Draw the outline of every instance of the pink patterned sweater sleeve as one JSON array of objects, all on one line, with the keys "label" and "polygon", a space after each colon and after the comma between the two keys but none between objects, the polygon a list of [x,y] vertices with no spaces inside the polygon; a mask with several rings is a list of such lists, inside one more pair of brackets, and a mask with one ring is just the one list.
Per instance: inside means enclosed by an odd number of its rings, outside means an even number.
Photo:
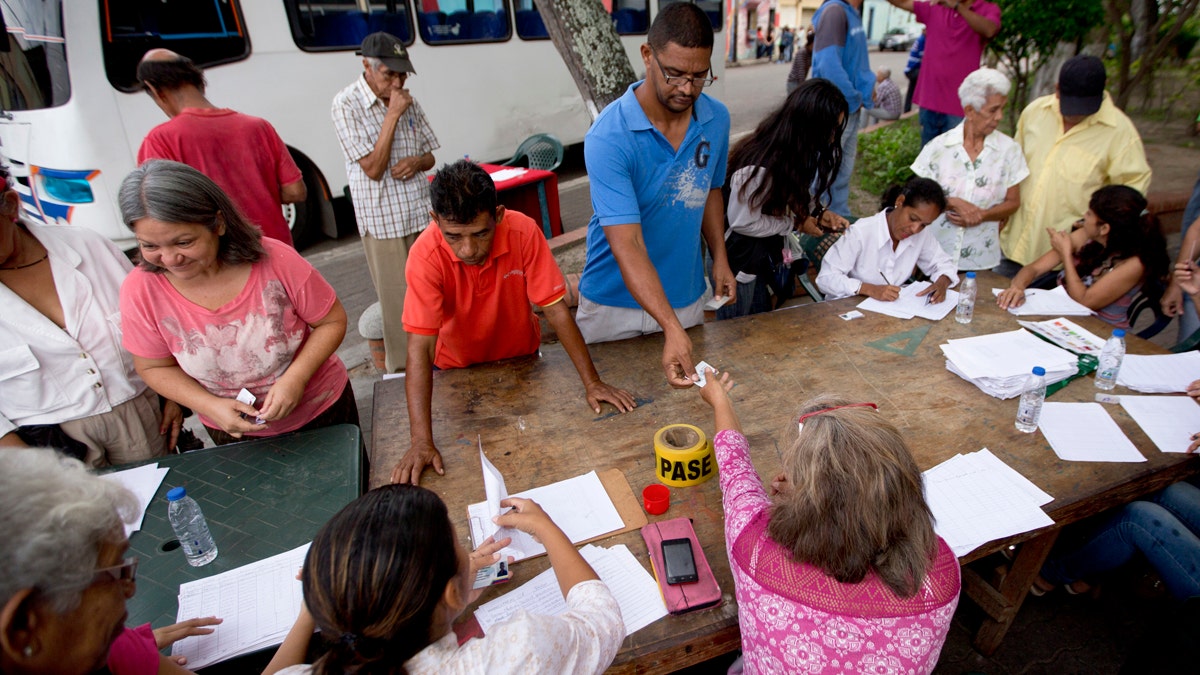
[{"label": "pink patterned sweater sleeve", "polygon": [[725,516],[725,532],[727,545],[735,540],[754,515],[770,505],[770,500],[750,459],[747,439],[737,430],[721,430],[714,436],[714,451],[717,459]]}]

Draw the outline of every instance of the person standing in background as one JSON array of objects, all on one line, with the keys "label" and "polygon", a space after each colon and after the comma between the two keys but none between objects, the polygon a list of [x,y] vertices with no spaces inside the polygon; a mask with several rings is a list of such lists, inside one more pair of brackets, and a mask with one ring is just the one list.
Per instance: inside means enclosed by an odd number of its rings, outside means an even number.
[{"label": "person standing in background", "polygon": [[370,274],[379,298],[382,313],[387,373],[405,370],[407,354],[407,337],[402,324],[403,306],[406,289],[405,268],[409,249],[429,222],[430,206],[429,184],[425,173],[435,165],[433,151],[440,145],[420,105],[403,85],[415,71],[401,40],[386,32],[368,34],[361,46],[363,73],[333,99],[332,116],[345,159],[354,209]]},{"label": "person standing in background", "polygon": [[787,77],[786,88],[788,95],[807,79],[808,74],[812,61],[812,54],[814,38],[814,28],[810,25],[805,32],[805,43],[795,59]]},{"label": "person standing in background", "polygon": [[860,13],[864,0],[826,0],[814,15],[815,39],[813,54],[812,77],[830,79],[847,99],[849,113],[842,138],[842,164],[832,189],[829,209],[846,218],[851,217],[849,205],[849,185],[855,162],[857,150],[860,109],[873,107],[872,96],[876,78],[869,65],[866,37]]},{"label": "person standing in background", "polygon": [[908,80],[908,86],[906,91],[903,109],[903,113],[908,113],[912,110],[913,99],[920,72],[921,63],[923,59],[926,38],[924,32],[914,43],[910,51],[905,71],[905,75]]},{"label": "person standing in background", "polygon": [[141,144],[137,158],[139,165],[151,159],[167,159],[187,164],[207,175],[226,192],[250,222],[258,226],[266,236],[290,245],[295,244],[281,208],[284,203],[303,203],[308,195],[302,174],[283,141],[268,121],[213,105],[205,96],[206,82],[202,71],[189,59],[167,49],[153,49],[146,53],[138,67],[138,78],[154,101],[170,120],[152,129]]}]

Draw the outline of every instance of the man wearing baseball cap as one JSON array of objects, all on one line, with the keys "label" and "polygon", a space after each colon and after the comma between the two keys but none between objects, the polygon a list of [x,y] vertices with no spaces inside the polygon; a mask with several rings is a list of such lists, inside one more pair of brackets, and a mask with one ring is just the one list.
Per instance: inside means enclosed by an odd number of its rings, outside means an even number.
[{"label": "man wearing baseball cap", "polygon": [[364,72],[333,99],[332,115],[341,148],[345,156],[351,196],[370,274],[381,304],[387,372],[404,371],[407,352],[407,337],[402,323],[403,305],[406,290],[405,267],[409,249],[429,221],[430,195],[426,172],[435,165],[433,151],[440,145],[421,108],[404,84],[415,71],[402,40],[390,34],[378,31],[365,37],[360,48]]},{"label": "man wearing baseball cap", "polygon": [[1011,277],[1024,265],[1030,263],[1051,249],[1047,228],[1066,230],[1087,211],[1089,197],[1096,189],[1108,185],[1127,185],[1145,194],[1150,183],[1151,173],[1140,137],[1132,122],[1114,103],[1105,89],[1106,73],[1101,60],[1093,56],[1077,56],[1068,60],[1061,68],[1055,94],[1044,96],[1030,103],[1020,117],[1014,137],[1024,150],[1030,174],[1020,185],[1021,205],[1000,233],[1001,248],[1005,258],[996,271]]}]

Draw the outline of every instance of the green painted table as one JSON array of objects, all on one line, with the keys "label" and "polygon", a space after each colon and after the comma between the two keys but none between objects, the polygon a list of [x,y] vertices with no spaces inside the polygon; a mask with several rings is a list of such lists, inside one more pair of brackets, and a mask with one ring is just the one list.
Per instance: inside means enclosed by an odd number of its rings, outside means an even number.
[{"label": "green painted table", "polygon": [[[178,588],[182,583],[215,575],[305,544],[336,511],[363,493],[365,486],[361,431],[354,425],[339,425],[317,430],[199,450],[156,460],[159,466],[170,469],[146,513],[141,529],[131,536],[130,554],[140,557],[136,595],[127,602],[129,626],[151,622],[155,628],[176,622]],[[167,520],[166,491],[180,485],[201,505],[219,551],[217,559],[202,567],[189,567]]]}]

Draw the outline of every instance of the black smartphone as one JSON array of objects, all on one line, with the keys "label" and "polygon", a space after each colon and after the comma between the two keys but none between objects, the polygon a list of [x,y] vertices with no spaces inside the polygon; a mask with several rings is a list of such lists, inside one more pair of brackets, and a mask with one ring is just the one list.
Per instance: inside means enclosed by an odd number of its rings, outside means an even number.
[{"label": "black smartphone", "polygon": [[665,565],[665,572],[666,582],[671,585],[698,582],[698,576],[690,538],[678,538],[661,541],[662,554]]}]

